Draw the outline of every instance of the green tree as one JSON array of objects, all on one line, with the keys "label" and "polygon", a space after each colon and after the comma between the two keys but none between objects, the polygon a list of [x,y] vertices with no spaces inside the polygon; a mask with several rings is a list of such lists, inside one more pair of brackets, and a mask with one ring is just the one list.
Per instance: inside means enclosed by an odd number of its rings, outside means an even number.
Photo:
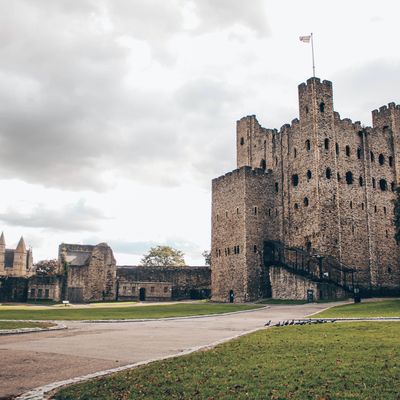
[{"label": "green tree", "polygon": [[205,260],[205,264],[211,266],[211,252],[206,250],[204,252],[203,250],[202,256],[203,256]]},{"label": "green tree", "polygon": [[58,272],[59,267],[58,260],[56,259],[52,259],[50,260],[42,260],[34,264],[34,268],[37,275],[43,275],[47,276],[52,275],[56,275]]},{"label": "green tree", "polygon": [[396,198],[394,201],[394,215],[395,233],[395,238],[398,244],[399,242],[400,244],[400,187],[395,188]]},{"label": "green tree", "polygon": [[147,266],[165,266],[163,267],[172,266],[176,267],[179,266],[185,266],[184,253],[169,246],[163,246],[159,245],[150,249],[148,253],[144,255],[143,259],[141,260],[140,265]]}]

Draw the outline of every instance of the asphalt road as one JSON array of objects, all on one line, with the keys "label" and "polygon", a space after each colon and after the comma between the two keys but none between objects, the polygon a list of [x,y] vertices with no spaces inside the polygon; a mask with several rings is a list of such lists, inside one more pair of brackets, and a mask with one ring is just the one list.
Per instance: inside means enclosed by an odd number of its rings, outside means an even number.
[{"label": "asphalt road", "polygon": [[[36,387],[62,380],[120,366],[179,353],[194,347],[205,345],[262,327],[269,320],[275,321],[300,318],[326,308],[328,304],[309,304],[295,306],[271,305],[267,309],[228,315],[220,315],[208,317],[138,322],[100,323],[63,322],[68,326],[67,330],[0,336],[0,399],[20,394]],[[330,307],[340,303],[330,303]]]}]

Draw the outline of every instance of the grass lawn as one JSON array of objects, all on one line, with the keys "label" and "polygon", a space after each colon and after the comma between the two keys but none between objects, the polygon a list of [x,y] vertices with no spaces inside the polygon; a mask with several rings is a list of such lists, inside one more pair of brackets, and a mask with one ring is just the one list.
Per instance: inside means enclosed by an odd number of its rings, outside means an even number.
[{"label": "grass lawn", "polygon": [[37,328],[37,327],[41,328],[45,328],[49,327],[54,326],[54,324],[43,322],[38,322],[12,321],[0,321],[0,330],[18,329],[23,328]]},{"label": "grass lawn", "polygon": [[86,320],[109,319],[130,319],[153,318],[189,316],[226,313],[228,312],[249,310],[261,307],[261,305],[247,304],[218,304],[201,302],[197,304],[190,304],[190,303],[166,305],[140,306],[105,307],[85,308],[51,307],[36,309],[27,307],[24,309],[14,309],[7,307],[4,309],[0,306],[0,319],[9,319],[50,320]]},{"label": "grass lawn", "polygon": [[373,323],[357,322],[302,326],[290,326],[260,331],[219,346],[214,349],[151,364],[146,366],[115,374],[111,376],[66,388],[55,395],[54,400],[73,400],[183,399],[276,399],[314,399],[318,400],[339,399],[399,399],[400,385],[400,323],[392,322]]},{"label": "grass lawn", "polygon": [[362,302],[362,303],[345,305],[334,307],[320,313],[312,316],[312,318],[321,318],[358,317],[400,317],[400,300],[384,300],[386,301],[366,302]]}]

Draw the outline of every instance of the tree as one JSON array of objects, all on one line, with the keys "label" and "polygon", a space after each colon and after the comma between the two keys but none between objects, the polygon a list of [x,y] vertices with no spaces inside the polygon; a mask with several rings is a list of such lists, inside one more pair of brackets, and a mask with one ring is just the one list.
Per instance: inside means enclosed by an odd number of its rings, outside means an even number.
[{"label": "tree", "polygon": [[206,250],[204,252],[203,250],[202,256],[203,256],[205,260],[205,264],[211,266],[211,252]]},{"label": "tree", "polygon": [[52,259],[50,260],[42,260],[33,265],[35,266],[34,267],[36,274],[41,275],[48,275],[46,276],[52,275],[56,275],[58,271],[59,267],[58,260],[56,259]]},{"label": "tree", "polygon": [[147,266],[165,266],[163,267],[171,266],[175,267],[180,266],[185,266],[184,253],[169,246],[161,246],[159,245],[150,249],[148,253],[144,255],[143,259],[141,261],[140,265]]},{"label": "tree", "polygon": [[399,242],[400,244],[400,187],[395,188],[396,198],[394,201],[394,215],[395,233],[395,238],[398,244]]}]

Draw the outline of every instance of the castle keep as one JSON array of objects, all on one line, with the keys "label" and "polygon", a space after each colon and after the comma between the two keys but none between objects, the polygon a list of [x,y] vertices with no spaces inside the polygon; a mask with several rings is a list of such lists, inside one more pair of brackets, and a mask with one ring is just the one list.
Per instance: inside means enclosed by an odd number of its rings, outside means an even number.
[{"label": "castle keep", "polygon": [[372,112],[373,126],[365,128],[361,123],[342,118],[334,111],[332,83],[314,77],[299,86],[299,117],[279,130],[261,127],[255,116],[247,116],[237,122],[237,169],[212,181],[212,299],[216,301],[249,301],[268,296],[280,298],[304,298],[308,290],[312,290],[316,298],[339,297],[359,286],[363,292],[388,292],[400,289],[399,247],[394,238],[393,203],[400,175],[400,106],[392,103]]}]

